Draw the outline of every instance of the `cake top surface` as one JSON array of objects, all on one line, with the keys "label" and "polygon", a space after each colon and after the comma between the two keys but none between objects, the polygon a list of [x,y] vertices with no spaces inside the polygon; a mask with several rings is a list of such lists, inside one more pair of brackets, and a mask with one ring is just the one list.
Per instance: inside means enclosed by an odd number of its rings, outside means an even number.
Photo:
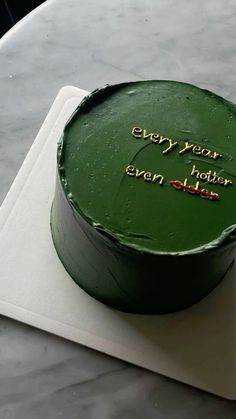
[{"label": "cake top surface", "polygon": [[184,83],[168,81],[141,81],[109,86],[96,90],[81,103],[66,126],[58,150],[58,165],[61,182],[70,203],[94,228],[106,233],[122,244],[144,251],[173,253],[197,251],[217,246],[228,241],[235,240],[236,201],[235,196],[236,174],[236,106],[211,92]]}]

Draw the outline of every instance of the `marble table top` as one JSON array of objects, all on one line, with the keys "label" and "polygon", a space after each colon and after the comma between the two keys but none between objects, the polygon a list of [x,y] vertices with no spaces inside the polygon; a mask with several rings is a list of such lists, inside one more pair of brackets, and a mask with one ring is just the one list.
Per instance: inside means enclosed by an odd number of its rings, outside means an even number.
[{"label": "marble table top", "polygon": [[[3,200],[59,89],[65,85],[72,85],[91,90],[106,83],[152,78],[186,81],[208,89],[236,102],[236,73],[234,67],[236,60],[236,4],[234,0],[149,0],[86,0],[49,0],[20,22],[0,40],[0,203]],[[232,419],[236,417],[236,402],[227,401],[153,373],[141,369],[9,319],[0,317],[0,419],[78,418],[101,419],[153,419],[205,419]]]}]

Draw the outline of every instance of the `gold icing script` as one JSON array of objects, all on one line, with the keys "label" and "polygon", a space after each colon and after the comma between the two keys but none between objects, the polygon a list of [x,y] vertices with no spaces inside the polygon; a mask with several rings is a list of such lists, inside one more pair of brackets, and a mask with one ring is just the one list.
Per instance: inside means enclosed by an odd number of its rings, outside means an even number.
[{"label": "gold icing script", "polygon": [[[158,144],[162,146],[162,154],[166,155],[174,150],[180,145],[181,148],[177,154],[181,156],[187,153],[191,153],[200,157],[208,158],[214,160],[224,157],[220,153],[193,143],[183,140],[178,141],[162,135],[157,132],[150,132],[140,127],[133,127],[131,132],[133,137],[137,139],[148,140],[155,144]],[[175,189],[189,192],[190,194],[199,196],[203,198],[208,198],[212,201],[216,201],[220,199],[219,194],[201,187],[200,185],[200,181],[214,185],[220,185],[225,187],[232,185],[232,181],[221,176],[214,171],[210,170],[206,172],[201,172],[197,166],[193,165],[190,175],[198,180],[195,186],[189,185],[186,177],[183,182],[176,179],[169,180],[167,183]],[[125,169],[126,174],[131,177],[138,179],[143,179],[146,183],[163,185],[164,181],[164,175],[139,168],[130,163]]]}]

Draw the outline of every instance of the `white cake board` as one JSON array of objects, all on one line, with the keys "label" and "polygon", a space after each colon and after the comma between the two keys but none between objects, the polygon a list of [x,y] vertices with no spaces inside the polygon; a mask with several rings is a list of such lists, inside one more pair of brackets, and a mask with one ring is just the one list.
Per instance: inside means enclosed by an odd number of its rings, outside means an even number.
[{"label": "white cake board", "polygon": [[56,146],[66,121],[81,100],[87,92],[74,87],[69,86],[61,89],[3,204],[0,210],[0,313],[116,357],[230,399],[236,399],[235,334],[236,302],[235,281],[236,277],[235,268],[231,270],[223,281],[208,297],[189,309],[169,315],[135,315],[118,312],[96,301],[79,288],[70,278],[57,256],[50,236],[49,217],[54,190],[56,167]]}]

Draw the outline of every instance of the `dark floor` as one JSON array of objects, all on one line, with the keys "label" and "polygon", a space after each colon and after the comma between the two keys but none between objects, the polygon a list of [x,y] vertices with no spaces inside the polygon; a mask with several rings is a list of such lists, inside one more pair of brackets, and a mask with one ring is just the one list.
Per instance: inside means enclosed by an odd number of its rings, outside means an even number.
[{"label": "dark floor", "polygon": [[46,0],[0,0],[0,37],[4,35],[4,33],[8,31],[13,25],[27,14]]}]

